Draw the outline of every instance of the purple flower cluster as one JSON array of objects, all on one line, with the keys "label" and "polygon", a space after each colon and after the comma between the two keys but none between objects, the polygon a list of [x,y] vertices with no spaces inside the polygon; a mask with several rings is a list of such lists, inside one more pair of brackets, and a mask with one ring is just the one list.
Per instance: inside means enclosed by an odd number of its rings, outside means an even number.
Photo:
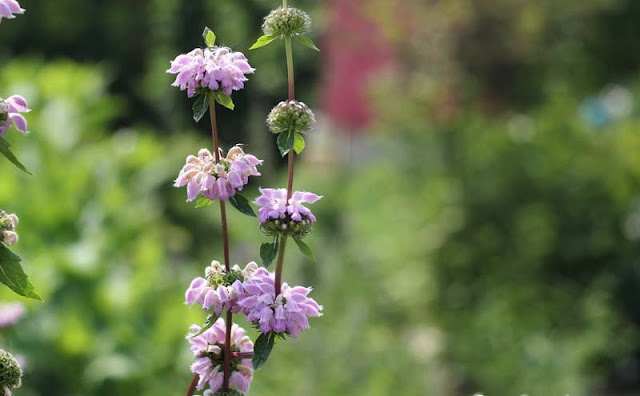
[{"label": "purple flower cluster", "polygon": [[16,0],[0,0],[0,23],[2,18],[11,19],[15,18],[15,14],[20,14],[24,13],[25,9],[22,9],[19,4]]},{"label": "purple flower cluster", "polygon": [[224,308],[234,313],[239,312],[239,306],[235,303],[239,297],[244,295],[244,290],[243,281],[250,278],[258,268],[256,262],[249,262],[243,271],[236,265],[232,268],[230,273],[226,272],[224,267],[219,262],[214,260],[211,264],[205,271],[206,278],[199,277],[194,279],[191,283],[185,294],[185,303],[192,307],[195,303],[199,304],[206,310],[213,308],[215,314],[219,316]]},{"label": "purple flower cluster", "polygon": [[244,87],[244,82],[248,80],[244,75],[253,73],[255,69],[251,67],[246,58],[241,52],[234,52],[225,47],[214,47],[202,49],[197,48],[186,54],[179,55],[171,62],[171,66],[166,72],[177,75],[172,85],[187,91],[187,96],[191,98],[200,90],[211,91],[221,91],[228,95]]},{"label": "purple flower cluster", "polygon": [[[197,388],[202,390],[208,382],[211,393],[214,393],[222,387],[224,372],[223,368],[225,336],[225,323],[224,319],[218,319],[213,326],[197,336],[193,336],[202,330],[198,325],[192,325],[190,329],[192,333],[186,336],[189,342],[196,361],[191,366],[191,371],[199,376]],[[251,358],[232,357],[232,367],[235,367],[229,378],[229,384],[231,388],[243,393],[248,392],[253,375],[253,366]],[[253,353],[253,344],[243,329],[234,323],[231,332],[231,350],[243,353]]]},{"label": "purple flower cluster", "polygon": [[287,203],[287,190],[283,188],[279,189],[260,189],[261,195],[253,202],[259,206],[259,220],[261,224],[271,219],[275,220],[284,219],[289,215],[291,220],[296,221],[308,220],[313,223],[317,220],[313,213],[302,203],[314,203],[323,197],[307,192],[294,192],[290,200]]},{"label": "purple flower cluster", "polygon": [[299,286],[289,287],[287,283],[282,283],[281,294],[275,296],[275,275],[263,268],[259,268],[244,285],[245,289],[244,296],[238,299],[241,309],[247,316],[247,320],[258,325],[262,333],[274,332],[279,333],[286,333],[294,339],[309,326],[308,317],[319,317],[323,308],[314,299],[306,297],[312,289]]},{"label": "purple flower cluster", "polygon": [[261,176],[256,167],[264,162],[249,154],[245,154],[239,146],[235,146],[229,150],[226,158],[222,158],[216,163],[215,158],[208,149],[201,149],[197,156],[189,155],[184,166],[175,181],[174,186],[179,187],[187,186],[187,201],[193,201],[199,194],[211,200],[227,200],[248,183],[249,176]]},{"label": "purple flower cluster", "polygon": [[[14,95],[4,100],[0,99],[0,137],[4,135],[9,128],[14,124],[18,130],[24,134],[28,134],[26,119],[20,113],[30,112],[30,110],[27,105],[26,101],[22,96]],[[0,20],[2,14],[1,10],[2,8],[2,0],[0,0]]]}]

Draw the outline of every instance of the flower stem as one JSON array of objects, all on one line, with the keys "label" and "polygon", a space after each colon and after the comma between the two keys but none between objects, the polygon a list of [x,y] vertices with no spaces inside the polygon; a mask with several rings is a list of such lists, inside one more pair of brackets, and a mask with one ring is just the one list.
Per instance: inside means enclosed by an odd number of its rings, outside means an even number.
[{"label": "flower stem", "polygon": [[194,374],[194,375],[187,391],[186,396],[191,396],[194,394],[195,390],[197,384],[199,379],[199,375],[198,374]]},{"label": "flower stem", "polygon": [[279,247],[276,264],[275,277],[275,298],[281,293],[282,273],[285,253],[286,249],[287,235],[282,235],[280,240]]},{"label": "flower stem", "polygon": [[288,7],[287,0],[283,0],[282,2],[283,4],[283,8],[287,8]]},{"label": "flower stem", "polygon": [[[226,329],[224,349],[223,374],[223,382],[222,389],[229,389],[229,379],[231,372],[231,332],[233,321],[231,312],[227,310],[226,317]],[[225,200],[220,200],[220,207],[222,231],[224,259],[225,270],[230,272],[229,243]],[[220,161],[219,144],[215,108],[215,99],[213,91],[209,96],[209,109],[216,164]]]}]

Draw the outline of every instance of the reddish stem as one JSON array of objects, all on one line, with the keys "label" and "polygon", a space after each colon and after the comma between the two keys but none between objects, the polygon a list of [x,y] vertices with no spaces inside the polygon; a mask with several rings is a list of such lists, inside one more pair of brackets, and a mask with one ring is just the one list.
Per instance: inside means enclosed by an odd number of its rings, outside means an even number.
[{"label": "reddish stem", "polygon": [[[231,312],[227,311],[226,316],[226,329],[224,350],[223,373],[223,382],[222,389],[229,389],[229,379],[231,372],[231,332],[233,321]],[[229,244],[228,235],[228,231],[225,201],[220,200],[220,207],[222,231],[224,259],[225,270],[230,272]],[[212,132],[216,163],[220,161],[219,144],[215,108],[215,99],[213,94],[209,95],[209,106]]]},{"label": "reddish stem", "polygon": [[191,396],[194,394],[198,380],[199,380],[199,375],[197,374],[196,373],[193,377],[186,394],[186,396]]}]

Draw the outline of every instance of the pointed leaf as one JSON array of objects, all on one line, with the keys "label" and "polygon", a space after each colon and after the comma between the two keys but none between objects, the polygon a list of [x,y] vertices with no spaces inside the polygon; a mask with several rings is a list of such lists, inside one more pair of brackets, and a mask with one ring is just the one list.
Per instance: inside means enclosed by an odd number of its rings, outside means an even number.
[{"label": "pointed leaf", "polygon": [[231,97],[231,96],[220,92],[216,92],[215,95],[215,101],[224,107],[227,108],[231,110],[234,110],[235,106]]},{"label": "pointed leaf", "polygon": [[276,257],[278,249],[278,241],[277,239],[272,243],[265,243],[261,244],[260,251],[260,256],[263,262],[263,267],[268,268]]},{"label": "pointed leaf", "polygon": [[295,237],[293,238],[297,245],[301,253],[302,253],[316,263],[317,261],[313,253],[308,245],[300,239]]},{"label": "pointed leaf", "polygon": [[256,340],[254,347],[253,363],[255,371],[263,365],[265,364],[273,348],[274,343],[275,339],[275,335],[272,331],[268,333],[262,333]]},{"label": "pointed leaf", "polygon": [[255,213],[249,203],[246,197],[238,193],[235,194],[235,195],[229,198],[229,202],[240,212],[248,216],[257,217]]},{"label": "pointed leaf", "polygon": [[192,107],[193,113],[193,117],[196,122],[200,121],[206,113],[209,107],[209,100],[208,95],[204,94],[200,94],[197,98]]},{"label": "pointed leaf", "polygon": [[265,46],[269,44],[277,38],[277,36],[266,35],[262,35],[264,36],[259,37],[255,43],[248,50],[252,50],[260,48]]},{"label": "pointed leaf", "polygon": [[215,43],[216,39],[216,35],[215,34],[212,30],[207,27],[205,27],[202,36],[207,47],[213,47]]},{"label": "pointed leaf", "polygon": [[17,167],[24,172],[32,176],[34,175],[14,156],[10,149],[11,145],[4,138],[0,137],[0,153],[4,156]]},{"label": "pointed leaf", "polygon": [[304,45],[309,48],[316,51],[320,51],[318,47],[315,44],[309,37],[303,36],[297,36],[298,40]]},{"label": "pointed leaf", "polygon": [[213,326],[217,320],[220,316],[220,314],[210,314],[201,328],[199,332],[189,337],[193,338],[202,334]]},{"label": "pointed leaf", "polygon": [[196,210],[197,209],[207,207],[212,205],[216,202],[214,201],[209,199],[201,195],[197,198],[195,205]]},{"label": "pointed leaf", "polygon": [[306,144],[305,145],[305,140],[303,136],[299,133],[295,133],[294,139],[293,148],[296,153],[296,154],[300,154],[304,149]]},{"label": "pointed leaf", "polygon": [[6,247],[4,244],[0,243],[0,281],[19,295],[37,300],[42,301],[41,297],[37,293],[24,272],[20,264],[21,258]]},{"label": "pointed leaf", "polygon": [[295,133],[289,133],[283,132],[278,135],[277,142],[278,147],[282,157],[286,156],[289,151],[294,147],[295,137]]}]

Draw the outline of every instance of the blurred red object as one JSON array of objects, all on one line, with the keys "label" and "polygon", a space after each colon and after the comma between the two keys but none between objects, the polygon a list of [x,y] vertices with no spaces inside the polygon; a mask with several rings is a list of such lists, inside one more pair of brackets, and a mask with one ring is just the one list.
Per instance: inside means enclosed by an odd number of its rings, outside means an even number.
[{"label": "blurred red object", "polygon": [[368,91],[371,84],[375,84],[375,73],[388,65],[392,57],[392,50],[377,25],[366,17],[363,6],[367,1],[359,0],[330,0],[328,4],[328,24],[323,46],[325,64],[324,73],[323,109],[332,122],[337,126],[348,130],[352,133],[362,132],[370,124],[374,117],[369,106]]}]

